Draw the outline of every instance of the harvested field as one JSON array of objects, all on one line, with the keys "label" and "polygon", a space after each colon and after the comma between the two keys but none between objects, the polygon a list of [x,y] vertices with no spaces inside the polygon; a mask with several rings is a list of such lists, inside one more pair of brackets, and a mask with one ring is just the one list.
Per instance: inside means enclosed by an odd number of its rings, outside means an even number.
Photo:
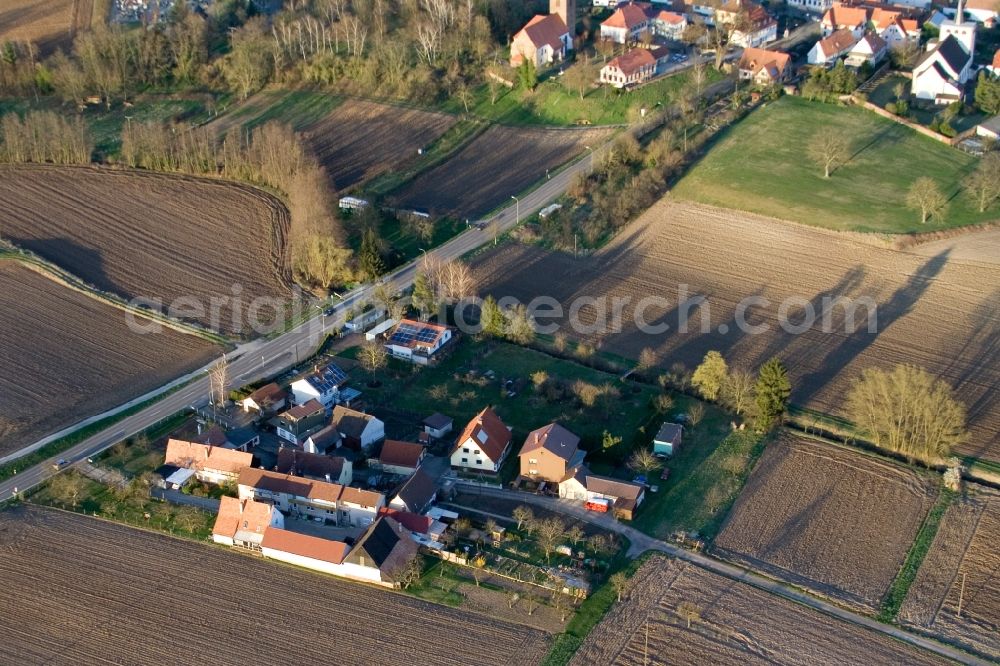
[{"label": "harvested field", "polygon": [[545,177],[547,169],[555,169],[585,151],[587,145],[595,146],[611,133],[609,129],[565,130],[493,126],[444,163],[416,178],[396,195],[396,203],[402,207],[426,209],[438,215],[449,215],[459,218],[473,218],[486,213]]},{"label": "harvested field", "polygon": [[[945,513],[931,548],[923,562],[900,611],[899,620],[903,623],[934,634],[995,659],[1000,655],[1000,549],[1000,492],[969,484],[963,497],[954,501]],[[960,596],[962,601],[960,617],[958,611]]]},{"label": "harvested field", "polygon": [[[995,386],[1000,385],[1000,270],[999,266],[953,259],[947,248],[929,258],[895,251],[857,237],[702,205],[676,202],[667,197],[622,231],[606,248],[582,258],[533,246],[506,245],[475,260],[475,277],[482,293],[513,296],[526,303],[540,294],[556,298],[568,314],[570,304],[582,297],[602,298],[609,325],[591,330],[568,326],[568,316],[544,321],[558,323],[570,338],[602,343],[602,351],[637,360],[642,348],[652,347],[664,369],[680,361],[692,370],[709,350],[720,350],[733,366],[755,368],[772,355],[779,355],[790,371],[796,405],[841,415],[846,392],[865,367],[890,368],[900,362],[916,363],[949,383],[968,408],[972,439],[959,450],[966,455],[1000,461],[1000,404]],[[869,309],[858,299],[854,327],[846,325],[845,308],[834,303],[841,296],[853,299],[870,297],[877,306],[876,332],[868,333]],[[641,332],[635,322],[636,305],[645,297],[661,298],[643,311],[645,323],[670,325],[667,331]],[[781,327],[781,305],[789,298],[786,324],[800,325],[807,304],[816,315],[812,326],[797,334],[793,326]],[[682,310],[677,303],[701,296],[707,304],[688,309],[688,331],[679,333]],[[618,331],[611,316],[613,298],[627,299]],[[589,326],[597,320],[593,306],[580,311],[579,322]],[[743,325],[736,317],[739,304],[746,306]],[[755,333],[748,327],[760,324],[770,327]],[[743,302],[747,297],[761,297],[767,301]],[[823,313],[829,311],[829,326],[824,326]]]},{"label": "harvested field", "polygon": [[4,0],[0,5],[0,44],[9,41],[31,41],[45,51],[50,51],[61,45],[67,46],[77,30],[89,27],[92,8],[92,0]]},{"label": "harvested field", "polygon": [[335,189],[342,190],[364,182],[389,170],[398,170],[405,162],[416,158],[418,149],[426,147],[445,132],[458,119],[453,115],[412,109],[356,100],[347,100],[323,119],[306,129],[307,141],[321,163],[325,167]]},{"label": "harvested field", "polygon": [[5,639],[0,645],[0,663],[80,664],[85,663],[202,663],[210,653],[213,663],[238,665],[327,663],[334,654],[339,664],[474,664],[491,662],[493,655],[517,652],[519,663],[539,664],[548,642],[545,633],[464,610],[447,608],[402,595],[206,545],[180,540],[74,514],[27,507],[0,513],[0,529],[5,554],[0,560],[0,579],[4,588],[0,624]]},{"label": "harvested field", "polygon": [[258,297],[288,297],[290,293],[284,246],[288,220],[287,209],[277,199],[261,191],[228,182],[143,172],[85,168],[28,167],[0,167],[0,236],[34,252],[98,288],[128,298],[157,298],[166,306],[180,297],[193,298],[205,310],[203,315],[190,317],[204,324],[212,324],[211,300],[239,293],[245,306],[237,317],[229,304],[221,305],[215,328],[226,333],[243,332],[249,300]]},{"label": "harvested field", "polygon": [[914,247],[910,251],[925,257],[931,257],[943,251],[949,252],[949,256],[956,260],[973,261],[995,264],[1000,264],[1000,229],[994,228],[989,230],[977,231],[972,231],[955,237],[928,242]]},{"label": "harvested field", "polygon": [[[628,596],[618,603],[588,637],[570,663],[577,666],[604,665],[711,664],[727,665],[762,664],[896,664],[925,665],[948,663],[935,656],[878,634],[833,618],[778,597],[677,560],[654,556],[645,563],[631,580]],[[689,608],[697,613],[689,625],[678,609]]]},{"label": "harvested field", "polygon": [[4,455],[76,421],[122,403],[208,362],[220,350],[201,339],[165,329],[160,335],[140,335],[129,330],[124,312],[55,282],[13,260],[0,260],[0,455]]},{"label": "harvested field", "polygon": [[729,514],[713,547],[717,554],[863,610],[876,610],[902,564],[935,497],[935,486],[909,469],[861,453],[785,433],[767,448]]}]

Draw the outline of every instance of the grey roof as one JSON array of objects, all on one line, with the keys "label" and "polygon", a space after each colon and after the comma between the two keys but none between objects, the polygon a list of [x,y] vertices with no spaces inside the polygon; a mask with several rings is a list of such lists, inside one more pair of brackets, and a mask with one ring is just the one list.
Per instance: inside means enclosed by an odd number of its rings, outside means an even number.
[{"label": "grey roof", "polygon": [[939,53],[947,66],[953,71],[950,73],[945,73],[939,69],[939,73],[946,79],[953,79],[961,72],[970,59],[970,55],[961,44],[953,35],[950,35],[924,54],[915,66],[914,71],[929,59],[934,57],[934,54]]},{"label": "grey roof", "polygon": [[453,424],[453,420],[452,418],[440,413],[435,413],[423,420],[423,424],[433,429],[440,429]]},{"label": "grey roof", "polygon": [[591,474],[586,478],[586,486],[589,491],[594,492],[613,497],[634,500],[638,498],[642,490],[641,486],[637,484],[610,478],[598,476]]},{"label": "grey roof", "polygon": [[543,448],[568,462],[573,459],[578,449],[580,438],[558,423],[553,423],[530,432],[521,451],[521,455]]},{"label": "grey roof", "polygon": [[343,457],[334,457],[306,452],[291,448],[285,447],[278,450],[277,461],[275,471],[284,474],[291,474],[296,476],[317,477],[325,478],[328,474],[332,481],[336,481],[342,472],[345,461]]},{"label": "grey roof", "polygon": [[416,472],[404,483],[395,496],[403,501],[408,508],[417,511],[422,511],[433,498],[437,490],[437,483],[421,469],[417,468]]},{"label": "grey roof", "polygon": [[326,450],[340,442],[341,438],[340,434],[335,426],[331,424],[312,434],[310,438],[318,449]]},{"label": "grey roof", "polygon": [[680,443],[683,431],[683,425],[672,423],[663,423],[656,436],[655,441],[675,443]]},{"label": "grey roof", "polygon": [[404,537],[395,530],[390,522],[391,519],[379,518],[375,522],[356,544],[345,560],[357,564],[359,555],[363,553],[373,562],[376,567],[381,567],[389,558],[396,545]]},{"label": "grey roof", "polygon": [[349,437],[360,438],[370,421],[378,420],[373,416],[338,405],[334,409],[332,415],[332,419],[338,431],[345,437]]},{"label": "grey roof", "polygon": [[995,132],[1000,133],[1000,115],[997,115],[979,124],[979,126],[991,131]]},{"label": "grey roof", "polygon": [[260,436],[258,432],[254,427],[244,427],[226,431],[226,437],[228,441],[237,446],[241,446],[247,444]]}]

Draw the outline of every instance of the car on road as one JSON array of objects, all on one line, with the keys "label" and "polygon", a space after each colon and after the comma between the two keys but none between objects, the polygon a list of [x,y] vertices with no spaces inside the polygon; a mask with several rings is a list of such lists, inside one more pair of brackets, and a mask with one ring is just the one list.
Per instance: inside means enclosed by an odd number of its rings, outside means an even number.
[{"label": "car on road", "polygon": [[336,307],[332,306],[327,308],[323,311],[323,316],[326,317],[332,316],[336,311]]},{"label": "car on road", "polygon": [[55,470],[60,470],[64,468],[69,465],[69,461],[65,458],[61,458],[52,465]]}]

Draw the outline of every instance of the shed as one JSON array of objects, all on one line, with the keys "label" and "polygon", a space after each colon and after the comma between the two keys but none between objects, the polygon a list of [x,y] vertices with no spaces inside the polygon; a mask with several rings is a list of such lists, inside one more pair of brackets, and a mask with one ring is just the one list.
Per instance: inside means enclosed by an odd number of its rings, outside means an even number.
[{"label": "shed", "polygon": [[424,432],[437,439],[441,439],[453,430],[453,419],[440,413],[435,413],[423,420]]},{"label": "shed", "polygon": [[653,450],[654,454],[662,454],[670,457],[680,445],[682,440],[683,426],[676,423],[663,423],[660,428],[653,441]]},{"label": "shed", "polygon": [[367,341],[374,341],[379,336],[384,334],[396,325],[396,320],[392,319],[387,319],[366,332],[365,336]]}]

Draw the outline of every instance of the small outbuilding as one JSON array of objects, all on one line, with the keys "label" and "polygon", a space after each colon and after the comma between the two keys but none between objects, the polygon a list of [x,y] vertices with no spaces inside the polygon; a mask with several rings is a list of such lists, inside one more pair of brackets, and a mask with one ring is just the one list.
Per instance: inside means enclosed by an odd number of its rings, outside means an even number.
[{"label": "small outbuilding", "polygon": [[675,423],[663,423],[653,440],[653,453],[671,456],[680,447],[682,440],[683,426]]},{"label": "small outbuilding", "polygon": [[423,420],[424,432],[436,439],[442,439],[453,430],[453,419],[441,413],[435,413]]}]

